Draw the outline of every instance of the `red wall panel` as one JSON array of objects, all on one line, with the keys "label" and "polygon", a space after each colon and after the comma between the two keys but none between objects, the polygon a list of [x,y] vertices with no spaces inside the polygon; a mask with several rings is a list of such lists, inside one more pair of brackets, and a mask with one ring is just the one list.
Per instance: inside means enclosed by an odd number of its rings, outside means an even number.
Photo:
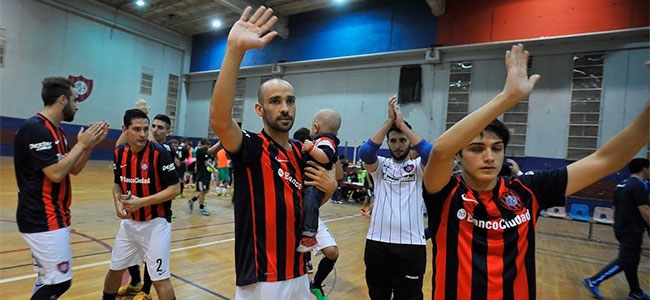
[{"label": "red wall panel", "polygon": [[439,26],[438,43],[445,45],[455,45],[499,41],[577,34],[649,26],[649,0],[491,0],[447,0],[446,12],[439,19]]}]

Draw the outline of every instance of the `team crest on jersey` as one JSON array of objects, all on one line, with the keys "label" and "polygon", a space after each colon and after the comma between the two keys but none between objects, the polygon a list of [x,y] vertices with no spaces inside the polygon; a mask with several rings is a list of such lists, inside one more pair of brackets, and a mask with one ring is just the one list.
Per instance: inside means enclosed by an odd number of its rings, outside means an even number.
[{"label": "team crest on jersey", "polygon": [[66,274],[68,272],[69,268],[69,262],[65,261],[67,262],[62,262],[57,265],[57,267],[58,271],[64,274]]},{"label": "team crest on jersey", "polygon": [[82,102],[87,99],[90,95],[92,91],[93,87],[93,80],[86,78],[82,75],[76,76],[69,75],[69,79],[78,93],[77,101]]},{"label": "team crest on jersey", "polygon": [[146,162],[141,164],[141,168],[144,172],[145,171],[148,169],[148,165]]},{"label": "team crest on jersey", "polygon": [[523,205],[521,201],[519,196],[512,190],[510,190],[502,196],[499,200],[504,207],[512,211],[520,211],[523,207]]},{"label": "team crest on jersey", "polygon": [[410,165],[407,165],[403,167],[404,171],[408,172],[406,173],[410,173],[414,170],[415,166],[412,164],[408,164]]}]

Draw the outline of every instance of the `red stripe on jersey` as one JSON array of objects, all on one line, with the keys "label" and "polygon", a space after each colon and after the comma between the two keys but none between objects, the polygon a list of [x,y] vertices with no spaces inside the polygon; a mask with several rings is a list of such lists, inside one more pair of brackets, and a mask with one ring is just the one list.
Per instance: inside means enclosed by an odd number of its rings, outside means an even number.
[{"label": "red stripe on jersey", "polygon": [[[457,299],[471,299],[472,293],[472,287],[473,273],[471,268],[464,268],[463,266],[472,266],[472,257],[473,231],[474,227],[473,223],[465,221],[464,217],[459,223],[457,251],[458,259],[458,267]],[[467,215],[468,214],[472,213],[477,203],[475,202],[462,202]],[[475,199],[476,197],[469,190],[465,196],[465,197]],[[446,201],[451,204],[452,201]]]},{"label": "red stripe on jersey", "polygon": [[450,199],[454,194],[458,187],[459,186],[455,186],[452,191],[444,202],[442,210],[441,220],[442,220],[435,236],[435,241],[437,252],[434,258],[436,268],[434,281],[436,286],[435,293],[432,297],[432,299],[445,299],[445,279],[447,267],[447,247],[443,246],[447,244],[447,229],[451,203]]},{"label": "red stripe on jersey", "polygon": [[256,234],[257,230],[255,202],[254,190],[253,185],[253,177],[250,168],[246,168],[246,175],[248,178],[247,183],[248,181],[249,187],[251,212],[251,216],[253,239],[253,248],[255,260],[255,273],[258,274],[258,270],[260,269],[260,265],[258,259],[258,249],[257,244],[258,239]]},{"label": "red stripe on jersey", "polygon": [[[287,237],[298,236],[301,234],[297,234],[294,229],[294,225],[297,221],[300,222],[303,220],[297,220],[293,197],[294,197],[293,191],[288,185],[284,185],[284,201],[287,208],[287,216],[286,221],[287,233]],[[293,155],[288,155],[288,159],[294,170],[301,170],[299,164],[297,155],[294,153],[301,153],[301,149],[298,149],[295,144],[291,144]],[[286,257],[293,258],[296,256],[297,240],[288,238],[287,241]],[[286,274],[293,274],[295,266],[294,259],[287,259],[286,266]],[[303,189],[304,187],[304,182],[302,176],[302,172],[297,172],[296,175],[298,182],[303,183]],[[303,203],[301,198],[298,209],[300,210],[300,214],[302,217],[302,207]],[[299,258],[302,264],[303,255],[300,255]],[[302,191],[299,191],[300,195],[302,195]],[[284,166],[286,163],[282,163]]]},{"label": "red stripe on jersey", "polygon": [[[277,261],[278,255],[277,234],[276,227],[272,225],[277,224],[277,206],[276,201],[280,201],[276,198],[276,194],[273,171],[269,168],[262,168],[264,184],[265,214],[266,225],[265,238],[266,244],[267,280],[271,282],[278,281],[278,271]],[[263,161],[270,161],[269,152],[263,151],[261,159]],[[263,136],[263,149],[268,149],[270,141]],[[266,165],[264,162],[262,165]]]},{"label": "red stripe on jersey", "polygon": [[[65,189],[69,188],[69,173],[58,183],[51,181],[48,177],[43,174],[42,193],[41,197],[46,215],[49,231],[55,230],[66,227],[70,225],[69,220],[66,224],[66,214],[69,214],[68,209],[65,205],[69,205],[69,201],[66,201],[65,196],[70,197],[69,193],[66,193]],[[36,116],[42,120],[45,127],[53,138],[55,143],[57,153],[63,156],[67,153],[65,145],[65,138],[60,128],[56,128],[48,119],[38,113]],[[58,192],[56,195],[52,193],[58,188]]]}]

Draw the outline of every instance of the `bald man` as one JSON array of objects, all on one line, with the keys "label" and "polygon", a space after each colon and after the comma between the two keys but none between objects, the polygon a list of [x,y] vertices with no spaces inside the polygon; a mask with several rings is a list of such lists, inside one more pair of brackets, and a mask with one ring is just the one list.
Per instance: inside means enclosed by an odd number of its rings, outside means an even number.
[{"label": "bald man", "polygon": [[[337,136],[341,123],[341,115],[334,109],[327,108],[321,110],[316,113],[311,124],[310,135],[313,139],[303,141],[303,151],[307,156],[307,160],[312,160],[331,172],[333,172],[337,157],[339,140]],[[300,252],[306,252],[310,251],[317,246],[316,236],[318,229],[319,208],[325,198],[323,192],[312,186],[307,186],[304,191],[303,202],[303,214],[304,218],[303,225],[302,238],[300,244],[296,250]]]}]

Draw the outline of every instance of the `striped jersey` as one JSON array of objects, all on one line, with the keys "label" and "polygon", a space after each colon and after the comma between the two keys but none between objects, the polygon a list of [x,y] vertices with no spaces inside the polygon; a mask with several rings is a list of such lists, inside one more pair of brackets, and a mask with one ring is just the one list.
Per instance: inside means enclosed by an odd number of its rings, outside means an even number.
[{"label": "striped jersey", "polygon": [[68,142],[62,129],[56,126],[49,120],[39,113],[24,122],[16,133],[14,141],[14,166],[18,189],[18,205],[16,215],[17,223],[20,233],[31,233],[51,231],[70,226],[71,187],[69,173],[58,183],[51,181],[44,173],[42,169],[55,164],[69,152]]},{"label": "striped jersey", "polygon": [[308,159],[318,163],[326,169],[331,171],[335,162],[337,161],[338,145],[340,142],[338,138],[332,134],[326,133],[324,134],[319,134],[314,136],[313,139],[314,146],[322,150],[328,158],[328,162],[323,164],[317,161],[310,156],[309,155]]},{"label": "striped jersey", "polygon": [[426,245],[424,234],[424,208],[422,196],[422,171],[421,158],[407,159],[401,162],[395,162],[392,158],[378,157],[378,165],[376,170],[370,173],[374,181],[374,188],[375,202],[367,235],[367,239],[386,243],[416,245]]},{"label": "striped jersey", "polygon": [[436,194],[423,193],[429,216],[429,227],[433,244],[433,285],[432,299],[536,299],[535,248],[535,227],[540,210],[551,207],[564,204],[567,181],[567,168],[561,168],[539,172],[529,172],[519,177],[500,177],[493,190],[483,191],[472,190],[466,185],[461,177],[452,177],[448,184]]},{"label": "striped jersey", "polygon": [[285,149],[263,131],[258,133],[243,130],[243,140],[241,149],[236,153],[230,153],[234,175],[235,259],[236,267],[236,285],[242,286],[258,282],[273,282],[287,280],[299,277],[305,274],[305,259],[303,254],[296,251],[301,237],[302,229],[302,218],[303,160],[300,142],[290,139],[291,149]]},{"label": "striped jersey", "polygon": [[[133,153],[129,145],[125,144],[119,145],[114,151],[114,183],[120,185],[123,194],[127,194],[130,191],[132,195],[139,197],[144,197],[156,194],[169,186],[179,183],[173,160],[168,151],[164,146],[155,142],[148,141],[143,149],[137,153]],[[171,222],[171,199],[168,201],[143,207],[133,213],[131,218],[137,221],[144,221],[151,220],[157,217],[165,218],[169,222]]]}]

